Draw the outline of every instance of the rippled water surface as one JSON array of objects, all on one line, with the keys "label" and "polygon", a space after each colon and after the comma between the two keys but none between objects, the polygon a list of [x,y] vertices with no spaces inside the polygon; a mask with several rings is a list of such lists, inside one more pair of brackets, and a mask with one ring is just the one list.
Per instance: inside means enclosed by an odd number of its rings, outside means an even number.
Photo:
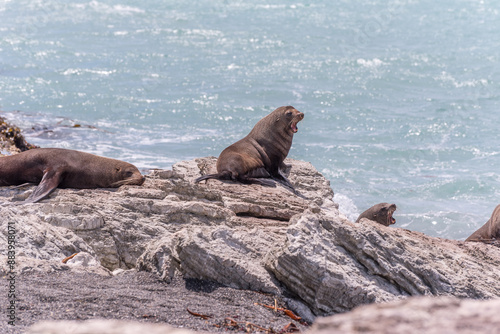
[{"label": "rippled water surface", "polygon": [[330,180],[342,211],[354,220],[363,209],[380,202],[395,202],[397,226],[447,238],[463,239],[486,221],[499,201],[500,140],[498,134],[500,94],[500,3],[492,1],[302,1],[107,1],[10,1],[0,0],[0,114],[23,127],[30,141],[41,146],[73,148],[129,161],[141,168],[167,168],[177,161],[208,155],[218,155],[222,149],[247,134],[258,120],[280,105],[293,105],[305,114],[288,157],[309,161]]}]

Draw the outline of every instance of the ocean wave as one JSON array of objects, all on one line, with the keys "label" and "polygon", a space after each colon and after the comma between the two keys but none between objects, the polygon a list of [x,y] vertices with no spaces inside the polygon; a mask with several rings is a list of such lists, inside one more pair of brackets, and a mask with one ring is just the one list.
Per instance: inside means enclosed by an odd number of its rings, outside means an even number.
[{"label": "ocean wave", "polygon": [[115,5],[108,5],[108,4],[96,1],[90,1],[89,3],[79,4],[75,4],[73,5],[76,9],[81,10],[86,10],[90,8],[94,11],[99,13],[112,14],[126,15],[127,16],[135,14],[142,14],[146,12],[146,11],[140,8],[126,5],[119,4]]}]

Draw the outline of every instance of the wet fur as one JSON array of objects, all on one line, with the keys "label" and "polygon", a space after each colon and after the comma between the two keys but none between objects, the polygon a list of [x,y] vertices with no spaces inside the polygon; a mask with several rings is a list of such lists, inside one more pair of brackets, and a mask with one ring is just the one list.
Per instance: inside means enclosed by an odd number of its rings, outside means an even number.
[{"label": "wet fur", "polygon": [[94,188],[109,188],[118,187],[125,184],[140,185],[144,182],[144,178],[136,167],[131,164],[119,160],[102,157],[87,153],[72,150],[53,148],[41,148],[29,150],[15,155],[0,158],[0,186],[20,185],[27,183],[39,184],[25,202],[36,202],[46,197],[56,188],[75,188],[79,189]]},{"label": "wet fur", "polygon": [[247,136],[223,150],[217,161],[217,173],[205,175],[198,178],[194,181],[197,183],[203,180],[211,179],[228,180],[238,181],[245,184],[250,184],[254,183],[269,186],[275,186],[274,182],[268,179],[273,179],[285,185],[295,191],[292,185],[282,173],[283,163],[291,147],[294,132],[292,129],[292,123],[296,124],[303,119],[304,115],[291,106],[287,106],[278,108],[258,122]]}]

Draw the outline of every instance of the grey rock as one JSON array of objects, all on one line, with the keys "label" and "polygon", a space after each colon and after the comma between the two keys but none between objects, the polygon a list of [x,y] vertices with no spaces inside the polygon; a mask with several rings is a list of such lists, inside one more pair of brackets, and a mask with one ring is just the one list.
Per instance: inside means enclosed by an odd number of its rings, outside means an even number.
[{"label": "grey rock", "polygon": [[[118,189],[58,189],[47,199],[35,204],[19,205],[19,201],[32,186],[19,187],[0,187],[0,216],[0,254],[7,254],[8,222],[15,223],[16,268],[19,272],[32,271],[84,270],[97,271],[105,275],[131,269],[151,271],[168,283],[177,273],[189,278],[209,280],[235,288],[266,292],[288,297],[288,307],[306,319],[348,311],[362,304],[387,302],[417,295],[450,296],[473,298],[492,298],[500,296],[497,283],[500,278],[500,249],[487,245],[432,238],[419,233],[382,225],[363,219],[356,225],[339,213],[329,182],[309,163],[287,159],[286,176],[301,195],[296,195],[283,186],[267,187],[215,180],[194,184],[194,179],[215,169],[216,158],[210,157],[176,163],[169,171],[155,170],[148,175],[143,186],[123,186]],[[83,258],[76,257],[68,264],[62,264],[61,260],[77,252],[82,253]],[[7,269],[4,261],[0,267],[5,273]]]},{"label": "grey rock", "polygon": [[483,245],[473,245],[464,242],[430,237],[420,233],[397,228],[387,227],[365,219],[357,224],[335,217],[306,211],[301,215],[295,216],[289,224],[286,243],[269,254],[265,265],[280,282],[304,301],[317,316],[349,311],[358,305],[385,302],[411,296],[425,295],[440,296],[444,295],[478,299],[491,298],[500,296],[500,288],[497,283],[500,278],[500,248]]},{"label": "grey rock", "polygon": [[[81,257],[75,261],[67,264],[63,264],[61,259],[46,260],[23,256],[16,256],[15,259],[14,272],[18,275],[30,273],[44,274],[61,271],[82,272],[94,273],[103,276],[110,276],[111,274],[109,270],[101,266],[95,259],[86,253],[84,261]],[[8,260],[7,256],[0,256],[0,274],[2,277],[7,276],[10,271],[10,266],[8,266]]]},{"label": "grey rock", "polygon": [[442,334],[465,334],[500,333],[500,320],[497,313],[500,308],[500,299],[483,301],[465,300],[449,297],[413,297],[404,300],[383,304],[374,304],[360,307],[348,313],[318,319],[307,333],[312,334],[343,333],[347,334],[356,333],[382,333],[386,334],[413,333]]},{"label": "grey rock", "polygon": [[148,324],[129,321],[111,320],[89,320],[84,322],[70,321],[48,321],[40,322],[30,327],[26,333],[27,334],[67,334],[65,333],[80,334],[96,333],[103,334],[135,334],[139,333],[158,334],[192,334],[197,332],[188,330],[176,328],[162,324]]},{"label": "grey rock", "polygon": [[[348,334],[355,333],[389,334],[393,333],[466,334],[499,333],[500,323],[498,312],[500,305],[500,299],[481,301],[465,300],[449,297],[413,297],[404,300],[383,304],[375,304],[358,307],[351,312],[317,319],[311,328],[306,333],[311,334],[344,333]],[[69,321],[43,321],[32,326],[27,330],[26,334],[100,333],[105,334],[126,333],[152,333],[179,334],[200,333],[161,324],[151,324],[128,321],[112,320],[88,320],[83,322]]]}]

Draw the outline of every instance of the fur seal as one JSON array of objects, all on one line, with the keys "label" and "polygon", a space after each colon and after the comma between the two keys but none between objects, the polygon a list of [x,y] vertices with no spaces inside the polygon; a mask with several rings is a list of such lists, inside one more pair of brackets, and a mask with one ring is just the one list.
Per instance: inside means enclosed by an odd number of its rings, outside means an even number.
[{"label": "fur seal", "polygon": [[396,223],[396,220],[391,216],[396,210],[396,205],[387,203],[380,203],[373,206],[361,214],[356,221],[357,224],[362,218],[366,218],[370,220],[375,221],[383,225],[388,226]]},{"label": "fur seal", "polygon": [[497,205],[492,214],[489,220],[481,227],[471,235],[465,240],[466,242],[470,241],[477,242],[492,243],[500,239],[500,205]]},{"label": "fur seal", "polygon": [[78,151],[58,148],[40,148],[30,150],[17,154],[0,158],[0,186],[6,186],[19,185],[27,183],[37,183],[38,185],[25,202],[37,202],[48,196],[55,188],[75,188],[79,189],[100,188],[114,188],[124,185],[142,185],[145,179],[134,165],[118,160],[98,156]]},{"label": "fur seal", "polygon": [[293,135],[298,131],[297,124],[304,118],[304,114],[291,106],[283,106],[278,108],[263,118],[258,122],[247,136],[223,150],[217,160],[217,173],[205,175],[196,179],[195,183],[209,179],[229,180],[238,181],[245,184],[258,184],[270,186],[276,186],[271,180],[262,180],[262,178],[270,178],[280,182],[295,191],[294,187],[290,183],[280,170],[284,168],[283,162],[289,151],[292,143]]}]

